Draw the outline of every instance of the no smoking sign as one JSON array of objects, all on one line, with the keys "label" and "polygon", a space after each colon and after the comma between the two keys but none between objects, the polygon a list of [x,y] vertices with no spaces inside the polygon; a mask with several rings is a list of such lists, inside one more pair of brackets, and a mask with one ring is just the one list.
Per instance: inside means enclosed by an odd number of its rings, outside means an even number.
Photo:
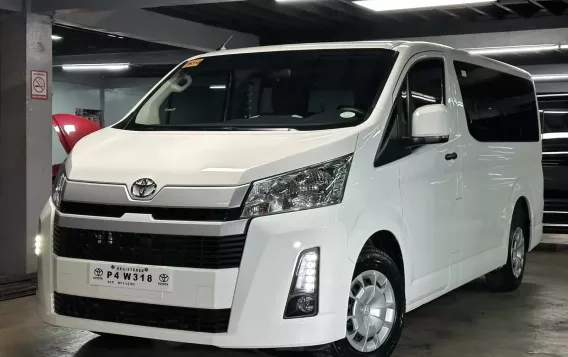
[{"label": "no smoking sign", "polygon": [[32,70],[30,78],[31,82],[31,99],[42,100],[48,100],[48,76],[46,71],[40,71]]}]

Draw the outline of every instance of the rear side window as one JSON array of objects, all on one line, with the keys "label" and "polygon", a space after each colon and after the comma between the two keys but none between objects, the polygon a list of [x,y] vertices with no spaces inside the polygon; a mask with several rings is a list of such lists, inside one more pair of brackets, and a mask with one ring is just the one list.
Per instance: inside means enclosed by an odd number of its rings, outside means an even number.
[{"label": "rear side window", "polygon": [[534,142],[539,140],[539,121],[537,109],[536,98],[532,81],[519,77],[487,68],[463,62],[455,61],[454,64],[463,100],[469,132],[477,140],[483,142]]}]

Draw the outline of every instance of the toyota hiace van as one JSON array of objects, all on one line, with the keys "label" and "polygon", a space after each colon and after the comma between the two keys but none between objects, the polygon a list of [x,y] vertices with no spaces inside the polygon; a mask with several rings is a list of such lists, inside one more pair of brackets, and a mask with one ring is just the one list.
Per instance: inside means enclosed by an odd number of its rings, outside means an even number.
[{"label": "toyota hiace van", "polygon": [[42,212],[37,240],[40,263],[38,298],[42,318],[50,324],[99,332],[233,348],[320,348],[339,356],[390,356],[400,337],[406,313],[482,275],[492,291],[512,291],[522,283],[527,253],[539,243],[542,235],[543,185],[541,137],[534,85],[527,72],[505,64],[440,45],[405,42],[359,42],[265,47],[222,51],[201,55],[180,64],[148,93],[125,118],[113,126],[91,134],[77,144],[56,178],[52,195]]}]

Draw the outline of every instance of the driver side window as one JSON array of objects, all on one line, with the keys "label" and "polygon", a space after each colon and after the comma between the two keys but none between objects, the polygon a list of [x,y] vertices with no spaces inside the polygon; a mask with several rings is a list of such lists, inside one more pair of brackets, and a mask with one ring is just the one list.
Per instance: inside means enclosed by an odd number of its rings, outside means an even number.
[{"label": "driver side window", "polygon": [[445,104],[444,67],[444,60],[441,58],[431,58],[416,62],[409,71],[406,76],[399,92],[395,100],[389,121],[385,129],[385,133],[375,163],[376,167],[388,164],[404,157],[411,153],[411,145],[409,141],[412,132],[411,127],[411,118],[416,109],[426,105],[437,104]]}]

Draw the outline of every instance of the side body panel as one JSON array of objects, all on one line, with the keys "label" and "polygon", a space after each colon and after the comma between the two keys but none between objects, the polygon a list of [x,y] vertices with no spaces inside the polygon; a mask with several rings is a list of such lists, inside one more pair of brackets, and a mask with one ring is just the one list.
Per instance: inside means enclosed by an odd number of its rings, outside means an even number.
[{"label": "side body panel", "polygon": [[[463,238],[462,265],[462,283],[465,283],[505,264],[507,259],[510,225],[515,204],[520,197],[526,197],[531,217],[532,234],[531,247],[541,239],[542,223],[542,188],[543,182],[541,164],[541,142],[480,142],[469,133],[462,95],[458,83],[458,76],[467,74],[457,73],[451,63],[450,71],[456,85],[455,96],[459,108],[458,113],[462,137],[459,154],[463,157],[462,165],[463,189],[463,204],[458,206],[457,215],[463,224],[460,234]],[[453,50],[451,59],[469,63],[519,76],[524,75],[507,67],[497,65],[490,61]],[[539,114],[535,112],[535,121]]]}]

